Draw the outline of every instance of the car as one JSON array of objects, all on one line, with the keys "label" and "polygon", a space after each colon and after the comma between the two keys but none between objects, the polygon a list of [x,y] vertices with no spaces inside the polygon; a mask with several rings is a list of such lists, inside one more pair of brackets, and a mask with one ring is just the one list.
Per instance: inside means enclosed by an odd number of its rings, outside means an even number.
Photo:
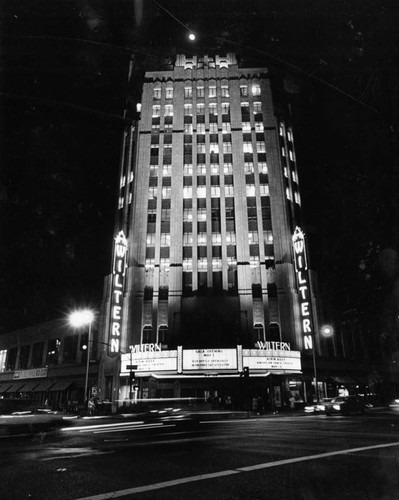
[{"label": "car", "polygon": [[341,396],[333,398],[331,401],[325,404],[325,411],[324,409],[326,415],[338,414],[347,415],[355,413],[358,414],[363,414],[365,410],[365,403],[360,397],[352,395],[353,396]]},{"label": "car", "polygon": [[395,397],[394,399],[390,401],[389,406],[392,410],[397,411],[399,411],[399,397]]}]

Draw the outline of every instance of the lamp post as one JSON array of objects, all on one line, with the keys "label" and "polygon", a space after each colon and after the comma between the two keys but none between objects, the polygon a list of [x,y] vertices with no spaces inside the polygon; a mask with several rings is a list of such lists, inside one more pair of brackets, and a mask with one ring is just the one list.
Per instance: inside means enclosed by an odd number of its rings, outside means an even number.
[{"label": "lamp post", "polygon": [[88,324],[89,325],[88,336],[87,357],[86,364],[85,385],[85,389],[84,393],[85,397],[85,401],[88,400],[88,387],[89,369],[90,355],[91,335],[91,331],[92,323],[94,319],[94,312],[88,309],[83,310],[79,310],[74,312],[69,315],[69,321],[72,326],[76,328],[79,328]]}]

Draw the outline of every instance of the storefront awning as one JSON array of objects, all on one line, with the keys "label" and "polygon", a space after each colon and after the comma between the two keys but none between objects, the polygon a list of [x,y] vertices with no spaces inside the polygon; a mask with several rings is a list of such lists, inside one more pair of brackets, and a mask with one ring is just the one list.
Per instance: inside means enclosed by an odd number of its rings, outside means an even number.
[{"label": "storefront awning", "polygon": [[70,381],[60,381],[56,383],[50,389],[49,388],[50,392],[57,391],[62,391],[66,389],[71,385],[72,385],[73,381],[69,380]]},{"label": "storefront awning", "polygon": [[29,381],[25,383],[22,389],[23,389],[23,392],[32,392],[34,388],[38,386],[39,385],[39,381]]},{"label": "storefront awning", "polygon": [[23,386],[23,383],[21,382],[17,382],[19,383],[15,383],[4,392],[11,393],[19,392]]},{"label": "storefront awning", "polygon": [[9,383],[6,383],[0,384],[0,394],[3,393],[5,393],[10,386],[12,385],[10,381]]},{"label": "storefront awning", "polygon": [[47,392],[51,386],[55,383],[54,381],[50,381],[46,380],[39,383],[40,384],[31,391],[34,392]]}]

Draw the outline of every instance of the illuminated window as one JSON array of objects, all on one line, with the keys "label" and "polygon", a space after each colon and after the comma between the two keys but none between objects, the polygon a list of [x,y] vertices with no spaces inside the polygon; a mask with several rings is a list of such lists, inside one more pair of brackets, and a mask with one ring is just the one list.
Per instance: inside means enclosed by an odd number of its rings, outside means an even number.
[{"label": "illuminated window", "polygon": [[219,198],[220,196],[220,186],[211,186],[211,197],[215,197]]},{"label": "illuminated window", "polygon": [[294,198],[295,202],[299,205],[301,204],[300,197],[299,193],[295,191],[294,194]]},{"label": "illuminated window", "polygon": [[234,196],[234,186],[232,185],[225,185],[225,197]]},{"label": "illuminated window", "polygon": [[160,116],[160,105],[153,105],[152,108],[152,116],[155,117]]},{"label": "illuminated window", "polygon": [[262,109],[261,102],[254,102],[253,105],[254,113],[261,113],[262,111]]},{"label": "illuminated window", "polygon": [[206,257],[202,257],[198,259],[198,269],[201,270],[206,270],[207,268],[207,259]]},{"label": "illuminated window", "polygon": [[150,165],[150,177],[157,177],[158,173],[158,165]]},{"label": "illuminated window", "polygon": [[187,134],[192,134],[193,132],[193,127],[192,123],[185,123],[184,126],[184,133]]},{"label": "illuminated window", "polygon": [[252,231],[248,233],[248,238],[249,244],[255,244],[259,242],[258,232],[256,231]]},{"label": "illuminated window", "polygon": [[288,140],[292,142],[293,140],[293,136],[292,131],[291,129],[287,129],[287,136]]},{"label": "illuminated window", "polygon": [[155,266],[155,258],[146,258],[145,264],[145,268],[147,269],[154,268]]},{"label": "illuminated window", "polygon": [[283,172],[285,177],[288,178],[288,171],[287,167],[284,167]]},{"label": "illuminated window", "polygon": [[296,160],[294,159],[294,155],[292,150],[289,150],[289,159],[292,161]]},{"label": "illuminated window", "polygon": [[171,133],[173,128],[173,124],[171,123],[165,123],[164,125],[164,129],[165,133]]},{"label": "illuminated window", "polygon": [[257,141],[256,144],[256,149],[258,153],[265,152],[266,152],[265,143],[264,141]]},{"label": "illuminated window", "polygon": [[251,130],[251,126],[250,122],[242,122],[242,128],[243,132],[250,132]]},{"label": "illuminated window", "polygon": [[166,90],[166,99],[172,99],[173,97],[173,87],[167,87]]},{"label": "illuminated window", "polygon": [[212,97],[216,97],[216,86],[209,86],[209,97],[214,98]]},{"label": "illuminated window", "polygon": [[200,198],[206,198],[206,186],[198,186],[197,189],[197,197]]},{"label": "illuminated window", "polygon": [[229,97],[229,89],[227,85],[222,85],[221,88],[221,93],[222,97]]},{"label": "illuminated window", "polygon": [[217,115],[217,104],[215,103],[210,103],[209,106],[209,113],[215,115]]},{"label": "illuminated window", "polygon": [[222,125],[222,133],[230,133],[231,131],[231,126],[230,122],[223,122]]},{"label": "illuminated window", "polygon": [[212,244],[215,245],[220,245],[221,243],[221,233],[212,233]]},{"label": "illuminated window", "polygon": [[260,266],[260,261],[259,256],[250,256],[250,267],[252,268],[256,268]]},{"label": "illuminated window", "polygon": [[199,232],[198,235],[197,239],[198,245],[206,245],[207,243],[207,233],[205,232]]},{"label": "illuminated window", "polygon": [[188,116],[192,116],[192,104],[185,104],[184,107],[184,115]]},{"label": "illuminated window", "polygon": [[210,143],[210,153],[217,154],[219,153],[219,147],[218,143]]},{"label": "illuminated window", "polygon": [[269,185],[267,184],[260,184],[260,195],[263,196],[269,196]]},{"label": "illuminated window", "polygon": [[249,102],[242,102],[241,105],[241,110],[243,114],[248,114],[249,112]]},{"label": "illuminated window", "polygon": [[154,88],[153,91],[153,97],[155,100],[159,100],[161,97],[161,88]]},{"label": "illuminated window", "polygon": [[219,168],[219,164],[211,164],[211,174],[214,175],[218,175],[220,170]]},{"label": "illuminated window", "polygon": [[218,131],[218,127],[217,123],[213,122],[209,124],[210,129],[210,133],[217,133]]},{"label": "illuminated window", "polygon": [[260,162],[259,161],[258,166],[259,173],[267,174],[268,172],[267,163],[265,162]]},{"label": "illuminated window", "polygon": [[223,153],[231,153],[232,151],[232,143],[228,142],[224,142],[223,145]]},{"label": "illuminated window", "polygon": [[222,270],[222,259],[220,258],[215,257],[213,258],[212,259],[212,270],[215,271]]},{"label": "illuminated window", "polygon": [[256,194],[255,185],[253,184],[247,184],[246,187],[246,196],[249,197],[254,197]]},{"label": "illuminated window", "polygon": [[273,242],[273,234],[271,230],[264,230],[263,232],[264,242],[267,244],[272,244]]},{"label": "illuminated window", "polygon": [[171,165],[163,165],[162,169],[162,173],[164,177],[166,176],[170,176],[171,174]]},{"label": "illuminated window", "polygon": [[205,114],[205,104],[203,103],[197,103],[196,107],[196,111],[197,115],[201,115]]},{"label": "illuminated window", "polygon": [[200,221],[206,221],[207,216],[206,212],[206,208],[198,208],[197,215],[197,220]]},{"label": "illuminated window", "polygon": [[287,199],[291,200],[292,202],[292,196],[291,191],[287,186],[286,191],[286,195]]},{"label": "illuminated window", "polygon": [[205,90],[204,87],[197,87],[197,97],[202,98],[203,98],[205,94]]},{"label": "illuminated window", "polygon": [[264,130],[264,124],[261,122],[255,122],[255,131],[258,132],[263,132]]},{"label": "illuminated window", "polygon": [[246,174],[250,174],[254,172],[254,167],[253,162],[245,162],[244,165],[244,171]]},{"label": "illuminated window", "polygon": [[152,124],[152,133],[159,133],[160,125],[161,124]]},{"label": "illuminated window", "polygon": [[123,208],[124,204],[124,199],[123,197],[119,197],[118,205],[118,209],[119,209]]},{"label": "illuminated window", "polygon": [[170,233],[161,233],[161,246],[170,246],[170,244],[171,238]]},{"label": "illuminated window", "polygon": [[184,186],[183,189],[183,198],[187,199],[192,198],[193,194],[192,186]]},{"label": "illuminated window", "polygon": [[197,123],[197,134],[205,134],[205,123]]},{"label": "illuminated window", "polygon": [[246,153],[253,153],[253,146],[251,142],[243,142],[243,152]]},{"label": "illuminated window", "polygon": [[183,233],[183,245],[192,245],[193,241],[193,234],[191,233]]},{"label": "illuminated window", "polygon": [[169,105],[165,105],[165,116],[173,116],[173,105],[171,104],[167,104]]},{"label": "illuminated window", "polygon": [[192,87],[185,87],[184,90],[184,97],[187,98],[191,98],[192,96]]},{"label": "illuminated window", "polygon": [[227,175],[232,174],[233,172],[233,167],[232,163],[226,162],[228,163],[224,163],[223,168],[224,174]]},{"label": "illuminated window", "polygon": [[284,147],[281,148],[281,153],[283,157],[286,157],[286,152]]},{"label": "illuminated window", "polygon": [[167,199],[171,198],[171,187],[169,186],[166,186],[162,187],[162,197],[163,199]]},{"label": "illuminated window", "polygon": [[156,239],[155,237],[155,233],[147,233],[146,242],[147,246],[155,246]]},{"label": "illuminated window", "polygon": [[183,169],[183,174],[186,175],[192,175],[193,173],[193,165],[191,164],[184,164]]},{"label": "illuminated window", "polygon": [[201,175],[205,175],[206,173],[206,164],[198,164],[197,167],[197,174]]},{"label": "illuminated window", "polygon": [[252,95],[255,96],[259,96],[261,92],[260,87],[260,85],[258,84],[253,84],[251,88],[252,92]]},{"label": "illuminated window", "polygon": [[226,232],[226,243],[229,245],[235,245],[236,243],[236,236],[235,232]]},{"label": "illuminated window", "polygon": [[227,259],[227,264],[229,268],[235,268],[237,264],[237,262],[236,257],[228,256]]},{"label": "illuminated window", "polygon": [[193,263],[192,258],[184,258],[183,261],[183,271],[188,272],[193,270]]},{"label": "illuminated window", "polygon": [[243,97],[247,97],[248,95],[248,86],[246,85],[241,85],[240,88],[240,95]]},{"label": "illuminated window", "polygon": [[204,153],[206,152],[206,148],[205,144],[201,143],[197,143],[197,153],[199,154]]},{"label": "illuminated window", "polygon": [[160,261],[160,270],[165,270],[169,268],[170,263],[170,259],[168,258],[161,258]]},{"label": "illuminated window", "polygon": [[187,222],[191,222],[193,219],[193,209],[191,208],[185,208],[183,211],[183,221]]},{"label": "illuminated window", "polygon": [[223,103],[221,104],[222,114],[229,114],[229,103]]},{"label": "illuminated window", "polygon": [[279,125],[279,134],[280,136],[284,136],[284,125],[285,124],[281,123]]},{"label": "illuminated window", "polygon": [[293,171],[291,172],[292,176],[292,180],[297,183],[298,183],[297,176],[295,171]]}]

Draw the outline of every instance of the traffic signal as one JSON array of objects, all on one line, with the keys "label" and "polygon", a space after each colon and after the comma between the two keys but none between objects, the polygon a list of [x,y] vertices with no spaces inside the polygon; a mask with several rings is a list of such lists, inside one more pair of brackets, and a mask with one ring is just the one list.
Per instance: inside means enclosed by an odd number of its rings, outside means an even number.
[{"label": "traffic signal", "polygon": [[83,351],[87,351],[88,349],[88,334],[83,334],[81,335],[80,350]]},{"label": "traffic signal", "polygon": [[249,367],[243,367],[243,377],[245,378],[249,378]]}]

